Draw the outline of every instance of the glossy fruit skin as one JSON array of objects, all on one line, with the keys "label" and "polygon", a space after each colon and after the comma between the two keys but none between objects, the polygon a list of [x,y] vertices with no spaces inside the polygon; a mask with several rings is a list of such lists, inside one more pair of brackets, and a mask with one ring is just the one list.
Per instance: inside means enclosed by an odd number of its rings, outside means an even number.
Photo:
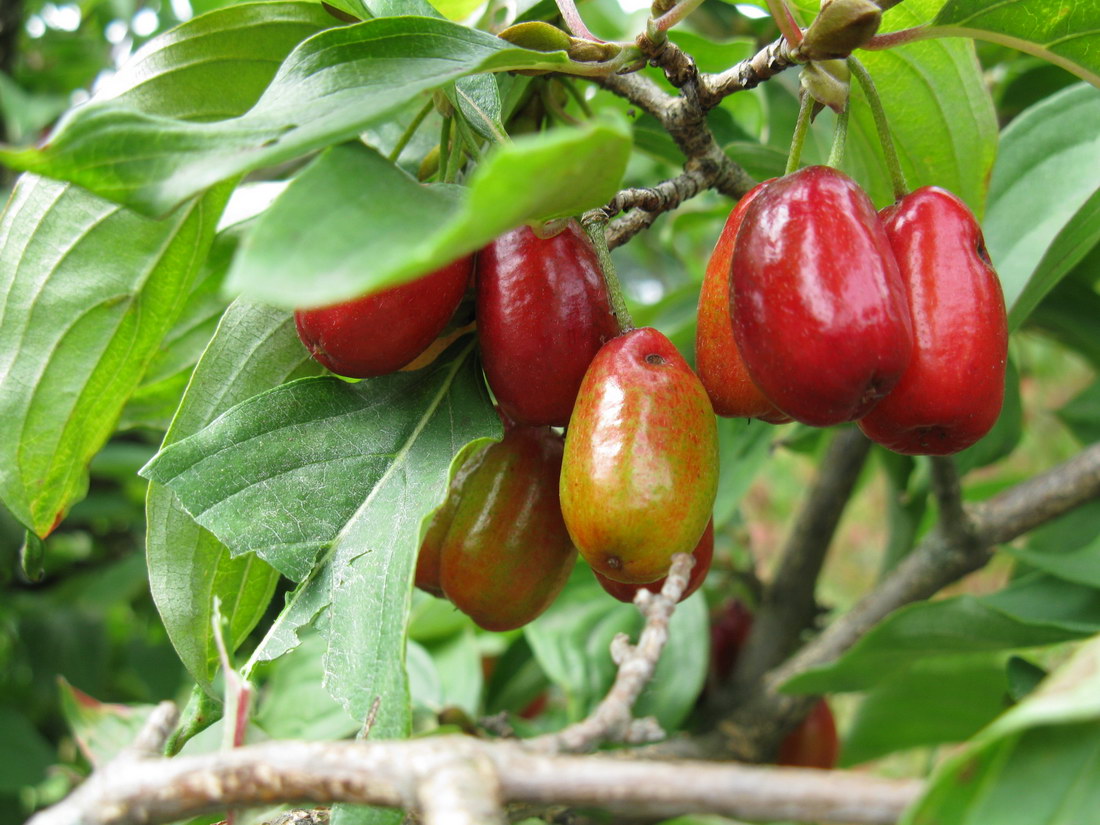
[{"label": "glossy fruit skin", "polygon": [[[468,476],[480,466],[480,455],[489,447],[481,446],[462,456],[449,485],[447,495],[443,503],[432,517],[418,553],[414,580],[415,586],[439,598],[446,598],[441,583],[441,566],[443,546],[449,529],[462,500],[462,491]],[[504,421],[506,429],[511,426],[510,422]]]},{"label": "glossy fruit skin", "polygon": [[730,214],[708,262],[700,292],[695,348],[697,373],[709,396],[716,414],[725,417],[760,418],[771,423],[781,423],[791,420],[768,400],[750,378],[734,337],[730,309],[730,285],[731,263],[736,237],[745,212],[750,204],[769,182],[765,181],[744,195]]},{"label": "glossy fruit skin", "polygon": [[446,597],[480,626],[493,631],[511,630],[526,624],[547,608],[565,585],[577,556],[563,521],[557,496],[563,449],[563,438],[548,428],[516,426],[507,429],[503,440],[484,449],[465,464],[426,537],[438,537],[439,585]]},{"label": "glossy fruit skin", "polygon": [[1003,403],[1008,338],[1006,310],[999,280],[988,259],[980,227],[967,206],[952,193],[937,187],[920,188],[880,213],[906,286],[914,325],[915,345],[912,360],[897,387],[858,424],[869,438],[896,452],[913,455],[945,455],[957,452],[980,440],[995,424]]},{"label": "glossy fruit skin", "polygon": [[517,424],[563,426],[568,422],[585,371],[600,347],[618,333],[595,252],[577,222],[569,222],[563,232],[542,240],[526,225],[498,237],[479,253],[476,270],[478,331],[484,371],[501,407]]},{"label": "glossy fruit skin", "polygon": [[473,257],[465,257],[411,282],[332,306],[294,312],[299,337],[315,360],[337,375],[353,378],[369,378],[397,371],[421,354],[443,330],[458,306],[465,292],[473,266]]},{"label": "glossy fruit skin", "polygon": [[[701,538],[692,553],[695,563],[690,573],[686,588],[678,601],[682,601],[695,593],[702,585],[709,571],[713,557],[714,543],[714,533],[713,518],[708,523]],[[649,584],[627,584],[611,580],[597,572],[593,573],[601,586],[609,595],[622,602],[632,603],[638,590],[644,588],[654,593],[659,593],[664,586],[667,576]]]},{"label": "glossy fruit skin", "polygon": [[783,741],[780,745],[775,764],[788,766],[830,770],[836,767],[839,755],[839,741],[834,717],[826,700],[822,698],[813,707],[806,717]]},{"label": "glossy fruit skin", "polygon": [[603,346],[585,376],[568,429],[561,481],[561,503],[564,519],[576,546],[593,570],[614,581],[642,584],[655,581],[667,574],[672,554],[693,551],[710,519],[717,487],[718,451],[716,422],[705,389],[669,340],[653,328],[634,329]]},{"label": "glossy fruit skin", "polygon": [[732,257],[731,312],[735,337],[752,380],[779,409],[806,425],[827,426],[861,418],[896,385],[909,362],[912,346],[912,327],[901,277],[881,223],[868,196],[846,175],[828,167],[811,166],[772,182],[747,206]]}]

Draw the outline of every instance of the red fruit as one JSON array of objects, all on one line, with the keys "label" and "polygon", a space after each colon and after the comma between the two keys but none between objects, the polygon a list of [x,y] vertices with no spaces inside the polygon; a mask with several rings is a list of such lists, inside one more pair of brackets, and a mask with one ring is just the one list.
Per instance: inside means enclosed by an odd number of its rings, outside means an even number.
[{"label": "red fruit", "polygon": [[483,366],[490,385],[502,409],[519,424],[563,426],[568,422],[585,371],[602,344],[618,333],[596,255],[579,225],[570,221],[565,230],[552,238],[540,239],[527,227],[520,227],[496,239],[479,253],[477,264],[477,318]]},{"label": "red fruit", "polygon": [[711,515],[717,487],[718,453],[716,421],[706,391],[671,342],[658,331],[644,327],[627,333],[603,346],[586,373],[569,425],[561,478],[561,509],[574,543],[594,571],[616,581],[644,584],[666,576],[673,553],[690,552],[699,541]]},{"label": "red fruit", "polygon": [[914,325],[915,345],[911,363],[892,393],[859,422],[862,430],[873,440],[897,452],[912,455],[942,455],[956,453],[981,439],[997,420],[1003,400],[1007,354],[1007,321],[1001,285],[986,253],[981,230],[969,209],[956,196],[938,187],[926,187],[913,192],[880,214],[906,286]]},{"label": "red fruit", "polygon": [[[695,563],[690,573],[687,585],[679,601],[683,601],[697,591],[703,583],[710,568],[714,549],[714,532],[713,519],[711,519],[693,552]],[[595,571],[596,579],[606,592],[621,602],[632,603],[638,590],[644,588],[658,594],[664,586],[667,576],[651,583],[642,585],[616,582]]]},{"label": "red fruit", "polygon": [[734,337],[730,309],[730,285],[731,263],[736,237],[745,212],[749,205],[769,182],[758,185],[744,195],[730,214],[709,260],[700,293],[695,351],[696,355],[696,369],[717,414],[726,417],[757,417],[775,424],[791,420],[768,400],[750,378]]},{"label": "red fruit", "polygon": [[735,663],[752,627],[753,615],[741,601],[735,599],[728,602],[720,611],[711,626],[711,650],[710,671],[714,682],[725,681],[732,673]]},{"label": "red fruit", "polygon": [[901,278],[884,231],[870,200],[854,181],[834,169],[814,165],[769,183],[746,209],[732,257],[731,311],[735,338],[753,381],[779,409],[804,423],[823,427],[860,418],[896,385],[909,362],[912,346],[912,328]]},{"label": "red fruit", "polygon": [[[452,485],[448,500],[435,516],[420,555],[428,559],[438,552],[438,583],[447,598],[483,628],[496,631],[515,629],[530,621],[547,608],[564,586],[577,556],[562,519],[557,493],[564,439],[548,428],[516,426],[507,429],[503,440],[484,449],[464,464]],[[428,538],[438,542],[437,548],[429,545]],[[430,562],[425,562],[424,571],[430,570]]]},{"label": "red fruit", "polygon": [[317,309],[295,311],[295,319],[299,338],[318,362],[336,374],[354,378],[367,378],[394,372],[407,364],[423,352],[443,330],[464,295],[473,265],[473,257],[465,257],[416,280],[344,303]]},{"label": "red fruit", "polygon": [[797,767],[827,769],[833,769],[837,764],[839,753],[839,744],[834,717],[826,700],[822,698],[814,706],[803,722],[784,739],[779,748],[776,764]]}]

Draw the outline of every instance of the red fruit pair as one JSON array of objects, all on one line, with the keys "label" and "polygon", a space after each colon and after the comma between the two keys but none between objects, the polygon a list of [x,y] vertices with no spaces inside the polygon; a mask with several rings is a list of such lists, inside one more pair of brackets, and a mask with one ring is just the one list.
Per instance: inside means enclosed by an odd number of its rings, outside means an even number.
[{"label": "red fruit pair", "polygon": [[[826,167],[810,167],[754,188],[733,210],[713,255],[701,295],[697,351],[701,376],[720,414],[775,419],[775,408],[804,423],[823,426],[859,419],[867,435],[896,451],[919,454],[956,452],[984,435],[996,419],[1002,402],[1007,333],[1000,286],[985,254],[978,225],[961,201],[939,188],[920,189],[878,215],[864,192],[844,174]],[[721,300],[722,278],[728,278],[728,327]]]}]

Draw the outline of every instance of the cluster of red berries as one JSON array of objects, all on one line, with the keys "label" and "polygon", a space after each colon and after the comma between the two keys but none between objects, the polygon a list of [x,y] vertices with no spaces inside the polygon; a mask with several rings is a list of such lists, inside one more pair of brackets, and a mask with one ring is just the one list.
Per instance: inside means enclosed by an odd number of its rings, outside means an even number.
[{"label": "cluster of red berries", "polygon": [[486,629],[505,630],[521,626],[545,610],[564,587],[579,548],[607,592],[629,602],[639,587],[659,590],[673,553],[695,549],[696,563],[685,597],[699,588],[709,568],[714,543],[710,513],[717,487],[717,438],[712,409],[703,386],[668,339],[652,328],[620,333],[594,249],[577,223],[568,223],[562,232],[544,239],[525,226],[502,235],[478,253],[413,282],[341,305],[295,313],[299,335],[316,359],[336,373],[350,377],[372,377],[397,370],[415,360],[443,330],[472,280],[482,364],[505,427],[504,439],[464,456],[443,505],[433,518],[419,552],[415,583],[424,590],[447,598]]},{"label": "cluster of red berries", "polygon": [[856,420],[871,440],[904,454],[952,454],[974,443],[989,431],[1001,411],[1007,355],[1007,326],[1003,296],[974,216],[956,196],[935,186],[919,189],[878,213],[856,182],[832,168],[816,166],[758,185],[741,200],[730,216],[708,266],[701,295],[696,349],[698,370],[719,415],[760,418],[773,424],[793,419],[810,425],[825,426]]},{"label": "cluster of red berries", "polygon": [[703,583],[713,552],[712,508],[719,478],[715,414],[826,426],[856,420],[868,436],[899,453],[951,454],[979,440],[1000,414],[1008,341],[1003,298],[975,219],[959,199],[939,188],[922,188],[879,213],[854,181],[829,167],[810,167],[752,189],[732,212],[709,264],[700,298],[696,375],[667,338],[652,328],[619,330],[594,249],[576,222],[547,239],[524,227],[506,233],[476,254],[408,284],[337,306],[296,313],[299,335],[318,361],[342,376],[371,377],[400,369],[416,359],[442,332],[472,282],[475,288],[477,327],[484,370],[506,428],[504,439],[466,456],[421,545],[416,577],[417,586],[451,600],[485,629],[504,630],[521,626],[545,610],[564,586],[579,550],[609,594],[629,602],[640,587],[659,590],[674,553],[693,551],[696,559],[688,595]]}]

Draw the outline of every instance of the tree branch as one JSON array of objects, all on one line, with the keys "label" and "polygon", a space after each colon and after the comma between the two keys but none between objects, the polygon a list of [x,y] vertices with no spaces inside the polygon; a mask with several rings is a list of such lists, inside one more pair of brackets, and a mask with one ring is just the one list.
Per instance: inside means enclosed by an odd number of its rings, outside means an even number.
[{"label": "tree branch", "polygon": [[34,816],[27,825],[148,825],[177,821],[234,807],[306,802],[342,802],[421,810],[428,825],[450,822],[451,813],[424,798],[424,780],[439,766],[478,766],[465,775],[484,794],[486,771],[499,778],[500,799],[523,803],[602,807],[625,816],[669,816],[685,812],[712,813],[748,819],[778,819],[836,823],[893,823],[923,789],[918,780],[890,780],[857,773],[739,765],[633,761],[597,756],[555,756],[531,753],[516,742],[487,742],[458,735],[399,741],[365,742],[270,742],[200,756],[144,759],[108,765],[61,803]]},{"label": "tree branch", "polygon": [[717,732],[697,744],[697,753],[731,752],[748,761],[766,760],[784,735],[811,708],[817,697],[779,694],[779,688],[796,675],[836,660],[877,623],[899,607],[930,597],[946,586],[982,567],[991,559],[994,545],[1007,542],[1100,496],[1100,444],[1089,446],[1077,456],[978,505],[954,513],[953,466],[948,463],[935,464],[937,494],[946,518],[871,593],[783,664],[768,673],[756,689],[721,723]]},{"label": "tree branch", "polygon": [[775,574],[754,617],[753,626],[744,648],[739,655],[730,690],[721,692],[730,708],[736,694],[757,683],[763,674],[783,661],[798,645],[804,631],[813,626],[818,613],[815,595],[816,583],[837,527],[870,451],[870,442],[857,428],[851,427],[836,433],[824,459],[818,476],[808,492],[783,551]]}]

